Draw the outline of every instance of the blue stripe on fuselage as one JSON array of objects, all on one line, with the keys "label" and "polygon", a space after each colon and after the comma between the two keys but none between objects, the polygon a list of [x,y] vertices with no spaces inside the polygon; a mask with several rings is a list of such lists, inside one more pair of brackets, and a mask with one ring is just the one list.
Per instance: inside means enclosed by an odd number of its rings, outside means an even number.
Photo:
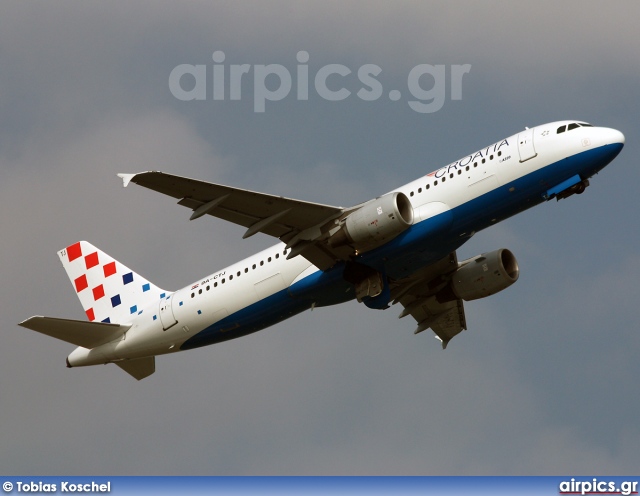
[{"label": "blue stripe on fuselage", "polygon": [[345,302],[354,298],[354,292],[352,286],[343,279],[344,263],[339,263],[327,272],[318,271],[293,284],[289,288],[276,293],[236,312],[206,328],[182,344],[181,350],[191,349],[225,341],[256,332],[279,322],[308,309],[314,304],[318,307],[332,305]]},{"label": "blue stripe on fuselage", "polygon": [[[444,213],[413,225],[384,246],[358,256],[359,262],[386,272],[390,277],[397,278],[405,277],[418,269],[441,259],[465,243],[473,232],[477,232],[498,222],[545,201],[543,195],[549,188],[578,173],[584,178],[590,177],[606,166],[622,150],[623,144],[611,144],[568,157],[497,188]],[[345,265],[341,263],[325,272],[315,272],[285,290],[280,291],[237,312],[206,328],[182,344],[181,350],[190,349],[230,340],[258,331],[275,324],[307,309],[314,303],[318,306],[337,304],[354,298],[354,293],[341,276]]]},{"label": "blue stripe on fuselage", "polygon": [[282,290],[249,306],[244,308],[208,327],[183,343],[179,349],[183,350],[192,349],[233,339],[258,331],[282,321],[309,308],[312,304],[305,300],[294,299],[290,297],[287,290]]}]

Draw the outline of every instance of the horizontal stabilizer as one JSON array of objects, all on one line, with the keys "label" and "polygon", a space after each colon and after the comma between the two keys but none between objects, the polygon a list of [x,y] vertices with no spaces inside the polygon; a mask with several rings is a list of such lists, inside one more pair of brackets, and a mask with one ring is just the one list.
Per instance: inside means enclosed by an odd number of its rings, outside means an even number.
[{"label": "horizontal stabilizer", "polygon": [[155,372],[155,357],[149,357],[113,362],[123,370],[138,380],[140,380],[147,377]]},{"label": "horizontal stabilizer", "polygon": [[122,325],[109,323],[91,322],[39,316],[34,316],[18,324],[21,326],[84,348],[91,349],[119,338],[132,326],[130,324]]}]

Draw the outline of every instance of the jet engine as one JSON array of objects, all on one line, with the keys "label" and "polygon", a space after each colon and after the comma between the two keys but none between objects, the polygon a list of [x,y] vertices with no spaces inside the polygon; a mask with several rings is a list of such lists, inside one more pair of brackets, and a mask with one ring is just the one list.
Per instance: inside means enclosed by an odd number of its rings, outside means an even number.
[{"label": "jet engine", "polygon": [[436,299],[441,303],[460,299],[470,301],[486,297],[502,291],[516,282],[519,276],[519,268],[515,256],[507,249],[501,249],[483,254],[461,262],[458,269],[454,272],[450,281],[445,288],[436,295]]},{"label": "jet engine", "polygon": [[360,252],[364,252],[378,247],[392,239],[407,229],[413,222],[413,208],[410,201],[406,195],[400,192],[394,192],[369,201],[343,219],[339,230],[329,238],[329,243],[333,248],[345,245],[350,245]]}]

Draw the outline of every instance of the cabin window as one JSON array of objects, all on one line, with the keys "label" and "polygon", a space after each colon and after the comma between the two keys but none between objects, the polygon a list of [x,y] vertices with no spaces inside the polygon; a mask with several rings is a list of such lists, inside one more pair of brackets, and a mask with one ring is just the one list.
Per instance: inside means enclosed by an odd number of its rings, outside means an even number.
[{"label": "cabin window", "polygon": [[241,271],[238,271],[236,275],[239,277],[241,275]]},{"label": "cabin window", "polygon": [[487,161],[486,160],[484,157],[482,160],[482,164],[483,164]]},{"label": "cabin window", "polygon": [[191,293],[191,298],[194,298],[195,294],[196,293]]},{"label": "cabin window", "polygon": [[264,265],[264,261],[260,261],[260,266],[263,266]]},{"label": "cabin window", "polygon": [[279,253],[276,253],[275,258],[278,259],[279,257]]},{"label": "cabin window", "polygon": [[493,160],[493,157],[495,156],[491,155],[490,156],[490,160]]},{"label": "cabin window", "polygon": [[434,182],[434,186],[437,186],[438,182],[437,180],[435,181]]},{"label": "cabin window", "polygon": [[[462,171],[460,170],[458,170],[458,175],[461,175],[462,173]],[[468,171],[468,166],[467,169]]]},{"label": "cabin window", "polygon": [[202,289],[199,289],[198,294],[202,294]]},{"label": "cabin window", "polygon": [[233,275],[230,275],[229,278],[230,282],[233,278]]},{"label": "cabin window", "polygon": [[223,278],[221,282],[221,284],[224,284],[225,282],[225,278]]},{"label": "cabin window", "polygon": [[497,155],[500,156],[501,156],[502,153],[500,152],[502,151],[498,151]]},{"label": "cabin window", "polygon": [[248,268],[245,268],[244,271],[246,273],[248,273]]},{"label": "cabin window", "polygon": [[214,288],[217,287],[218,283],[216,282],[214,282]]},{"label": "cabin window", "polygon": [[422,188],[419,188],[418,191],[418,193],[421,193],[422,192]]},{"label": "cabin window", "polygon": [[430,190],[430,186],[428,183],[426,186],[427,191],[429,188]]},{"label": "cabin window", "polygon": [[253,270],[257,269],[256,268],[256,264],[253,264],[252,267]]},{"label": "cabin window", "polygon": [[209,285],[206,287],[206,291],[209,291],[210,290],[210,286]]}]

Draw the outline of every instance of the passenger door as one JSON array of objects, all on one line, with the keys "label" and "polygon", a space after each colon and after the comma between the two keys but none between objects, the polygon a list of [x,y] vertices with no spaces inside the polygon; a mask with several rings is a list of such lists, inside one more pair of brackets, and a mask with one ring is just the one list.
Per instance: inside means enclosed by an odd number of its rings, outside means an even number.
[{"label": "passenger door", "polygon": [[534,145],[534,129],[528,129],[518,134],[518,149],[521,163],[531,159],[537,156]]},{"label": "passenger door", "polygon": [[177,324],[177,322],[172,309],[172,295],[168,295],[160,300],[159,309],[160,319],[162,323],[164,331]]}]

